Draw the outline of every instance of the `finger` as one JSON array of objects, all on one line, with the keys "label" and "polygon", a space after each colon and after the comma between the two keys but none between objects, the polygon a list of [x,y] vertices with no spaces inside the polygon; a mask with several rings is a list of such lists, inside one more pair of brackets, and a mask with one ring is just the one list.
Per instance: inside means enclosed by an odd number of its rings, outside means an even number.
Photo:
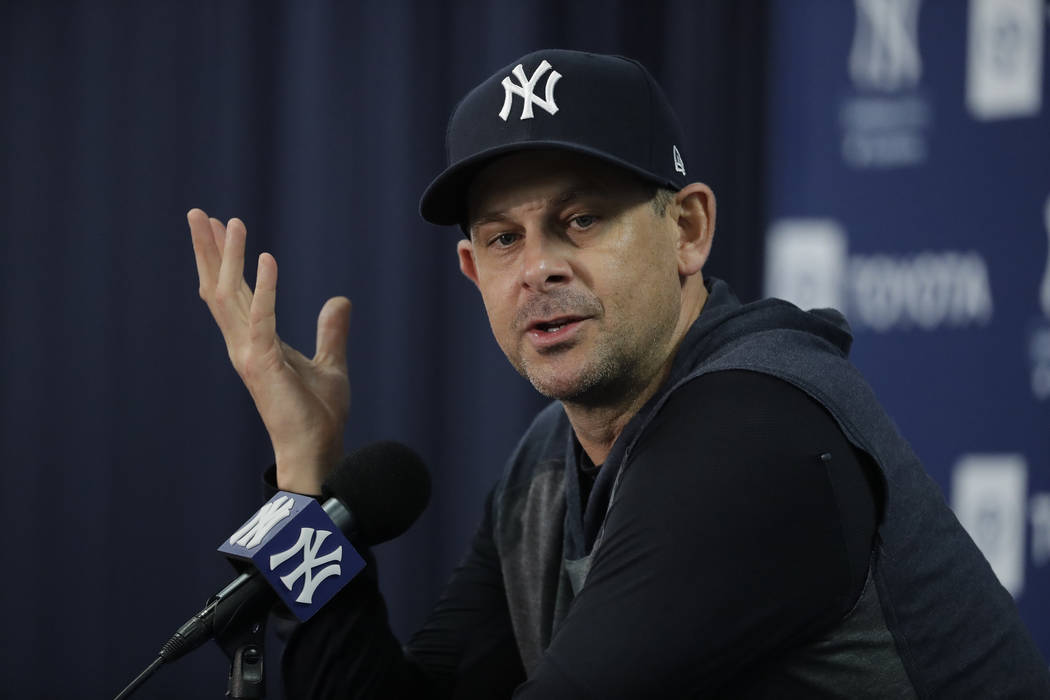
[{"label": "finger", "polygon": [[[223,251],[226,239],[226,226],[218,219],[210,217],[209,222],[211,228],[217,251]],[[250,305],[251,293],[251,289],[242,276],[239,287],[239,293]]]},{"label": "finger", "polygon": [[240,306],[246,318],[249,309],[250,299],[242,294],[245,283],[243,275],[244,267],[244,255],[246,232],[244,225],[238,218],[232,218],[229,223],[226,230],[226,238],[219,273],[217,291],[219,295],[231,305]]},{"label": "finger", "polygon": [[226,230],[225,227],[220,220],[212,217],[208,219],[209,224],[212,232],[212,236],[214,243],[215,249],[219,251],[220,257],[225,245]]},{"label": "finger", "polygon": [[341,296],[329,299],[322,308],[318,317],[316,350],[314,361],[340,366],[345,366],[346,362],[347,340],[352,306],[348,298]]},{"label": "finger", "polygon": [[221,260],[220,250],[216,247],[207,215],[201,209],[193,208],[187,214],[187,219],[190,229],[200,284],[200,290],[202,298],[216,286]]},{"label": "finger", "polygon": [[256,351],[264,351],[272,343],[276,333],[275,304],[276,295],[277,267],[275,259],[268,253],[263,253],[259,255],[256,279],[256,284],[250,307],[250,340]]}]

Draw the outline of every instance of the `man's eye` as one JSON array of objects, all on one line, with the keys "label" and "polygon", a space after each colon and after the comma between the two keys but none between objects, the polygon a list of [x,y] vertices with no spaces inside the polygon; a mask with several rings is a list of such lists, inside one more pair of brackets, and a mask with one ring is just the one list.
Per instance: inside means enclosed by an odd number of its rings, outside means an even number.
[{"label": "man's eye", "polygon": [[514,233],[507,232],[499,234],[490,240],[490,245],[500,247],[507,247],[513,244],[518,239],[518,234]]},{"label": "man's eye", "polygon": [[596,223],[598,219],[593,215],[585,215],[574,216],[570,221],[570,224],[577,229],[587,229]]}]

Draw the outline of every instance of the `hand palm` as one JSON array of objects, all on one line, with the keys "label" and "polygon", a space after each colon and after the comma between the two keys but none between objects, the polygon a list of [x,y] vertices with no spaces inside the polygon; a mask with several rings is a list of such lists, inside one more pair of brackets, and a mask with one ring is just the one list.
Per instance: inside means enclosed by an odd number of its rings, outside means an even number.
[{"label": "hand palm", "polygon": [[250,392],[271,439],[277,461],[278,485],[288,490],[318,494],[321,482],[342,454],[342,430],[349,411],[350,391],[346,362],[346,336],[349,324],[350,302],[344,296],[327,300],[318,317],[316,354],[311,360],[279,339],[275,328],[276,262],[267,252],[260,255],[254,293],[243,279],[245,227],[238,219],[231,219],[228,228],[196,208],[187,214],[200,280],[200,294],[221,329],[231,361]]}]

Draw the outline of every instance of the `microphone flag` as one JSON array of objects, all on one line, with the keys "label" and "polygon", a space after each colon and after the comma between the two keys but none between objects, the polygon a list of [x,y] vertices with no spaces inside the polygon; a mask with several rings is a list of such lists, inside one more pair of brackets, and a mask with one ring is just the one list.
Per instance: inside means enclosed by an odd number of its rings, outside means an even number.
[{"label": "microphone flag", "polygon": [[302,622],[308,620],[365,567],[365,562],[317,501],[311,496],[279,491],[217,549],[230,558],[239,570],[251,566],[262,575],[293,614]]}]

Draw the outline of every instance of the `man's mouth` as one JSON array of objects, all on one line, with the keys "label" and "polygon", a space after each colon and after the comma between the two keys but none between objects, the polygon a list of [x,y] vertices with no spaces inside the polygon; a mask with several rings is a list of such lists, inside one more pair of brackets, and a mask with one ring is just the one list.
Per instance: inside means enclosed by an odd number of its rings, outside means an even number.
[{"label": "man's mouth", "polygon": [[529,326],[529,331],[538,331],[544,333],[552,334],[557,332],[569,324],[583,320],[583,317],[571,316],[573,317],[562,317],[555,319],[532,322]]}]

